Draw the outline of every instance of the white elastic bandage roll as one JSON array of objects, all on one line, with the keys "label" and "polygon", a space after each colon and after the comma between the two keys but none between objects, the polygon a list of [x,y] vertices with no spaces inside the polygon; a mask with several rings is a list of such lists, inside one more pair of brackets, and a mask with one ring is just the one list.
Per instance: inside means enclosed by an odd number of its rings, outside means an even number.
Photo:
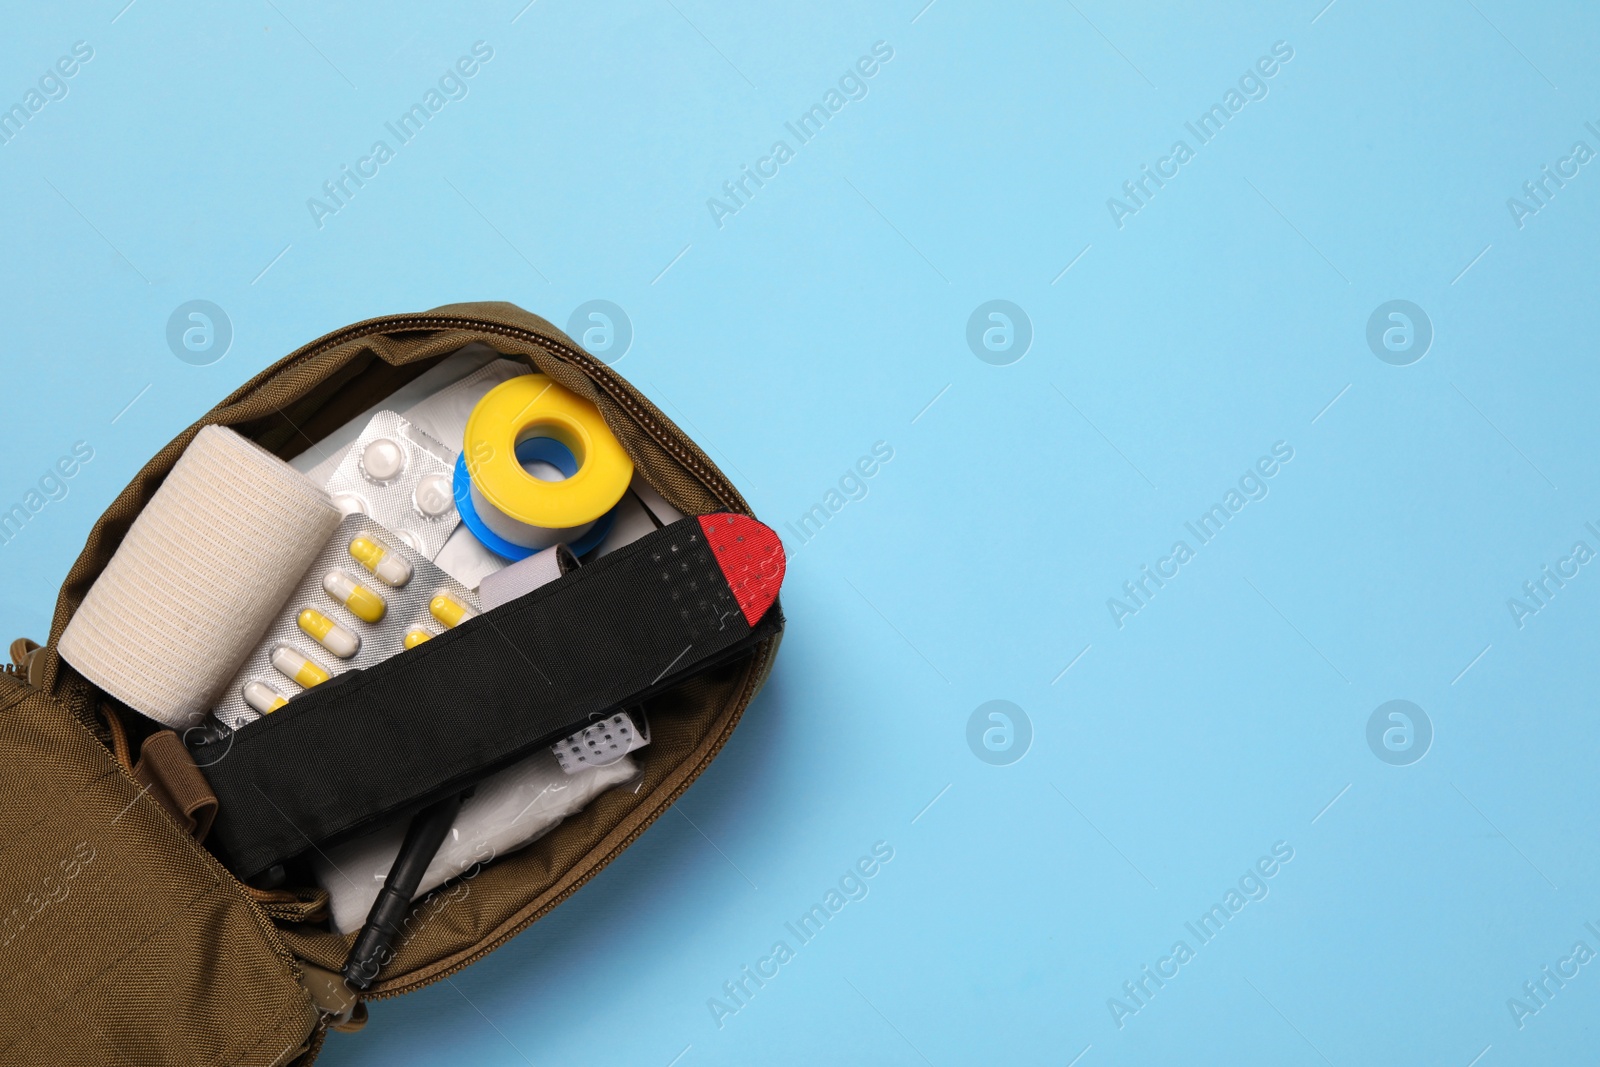
[{"label": "white elastic bandage roll", "polygon": [[136,520],[63,634],[58,649],[65,660],[105,692],[151,718],[178,729],[190,727],[204,715],[259,640],[339,521],[339,514],[321,489],[276,457],[229,429],[209,425],[200,431]]}]

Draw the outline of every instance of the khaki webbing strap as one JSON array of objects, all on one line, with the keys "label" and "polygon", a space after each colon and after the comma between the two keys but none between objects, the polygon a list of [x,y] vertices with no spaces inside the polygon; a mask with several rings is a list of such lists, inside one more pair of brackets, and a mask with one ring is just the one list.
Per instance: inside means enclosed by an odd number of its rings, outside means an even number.
[{"label": "khaki webbing strap", "polygon": [[17,667],[26,667],[31,653],[39,647],[37,643],[25,637],[19,637],[12,642],[9,649],[10,658]]},{"label": "khaki webbing strap", "polygon": [[170,730],[161,730],[147,738],[142,746],[140,759],[132,770],[134,777],[196,840],[203,842],[210,830],[218,808],[218,800],[210,785],[195,764],[178,734]]},{"label": "khaki webbing strap", "polygon": [[351,988],[343,976],[301,960],[301,984],[306,990],[315,1006],[322,1015],[324,1023],[331,1029],[343,1032],[358,1032],[369,1021],[366,1005]]}]

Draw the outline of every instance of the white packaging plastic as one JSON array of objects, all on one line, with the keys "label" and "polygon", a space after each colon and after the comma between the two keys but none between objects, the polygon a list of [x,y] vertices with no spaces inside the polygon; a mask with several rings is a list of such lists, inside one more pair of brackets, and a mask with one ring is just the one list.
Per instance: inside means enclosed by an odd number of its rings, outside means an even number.
[{"label": "white packaging plastic", "polygon": [[[348,453],[352,444],[374,414],[381,410],[395,410],[409,418],[411,409],[447,389],[454,383],[479,370],[488,363],[504,360],[486,345],[474,342],[440,361],[437,365],[376,403],[317,441],[289,462],[319,486],[324,486]],[[418,424],[438,440],[449,443],[450,436],[436,432],[417,420]]]},{"label": "white packaging plastic", "polygon": [[[473,796],[465,801],[447,838],[425,872],[414,900],[456,876],[475,873],[473,868],[525,846],[586,805],[600,793],[633,777],[638,771],[633,759],[626,757],[609,765],[587,767],[575,774],[564,773],[550,749],[542,750],[480,782]],[[311,862],[316,880],[329,891],[334,929],[347,934],[361,928],[400,849],[409,823],[402,819],[371,834],[313,854]]]},{"label": "white packaging plastic", "polygon": [[595,558],[608,554],[686,516],[658,494],[636,470],[630,486],[630,492],[623,497],[611,530],[596,550]]},{"label": "white packaging plastic", "polygon": [[495,360],[435,392],[403,411],[405,418],[418,428],[458,453],[462,447],[465,428],[472,411],[483,397],[500,383],[532,372],[526,365],[503,358]]}]

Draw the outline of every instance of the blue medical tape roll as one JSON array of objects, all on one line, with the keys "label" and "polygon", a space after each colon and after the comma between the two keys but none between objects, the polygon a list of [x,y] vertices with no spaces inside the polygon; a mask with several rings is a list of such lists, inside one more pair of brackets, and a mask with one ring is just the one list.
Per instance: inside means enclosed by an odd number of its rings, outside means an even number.
[{"label": "blue medical tape roll", "polygon": [[[478,515],[472,498],[470,477],[464,452],[458,455],[453,482],[453,493],[458,513],[462,521],[479,541],[496,554],[513,561],[526,559],[540,550],[515,544],[492,531]],[[576,458],[566,446],[552,438],[532,437],[516,445],[516,457],[520,463],[542,462],[554,467],[569,478],[576,474],[579,467]],[[575,556],[582,557],[599,545],[610,531],[621,503],[593,523],[587,531],[568,546]]]}]

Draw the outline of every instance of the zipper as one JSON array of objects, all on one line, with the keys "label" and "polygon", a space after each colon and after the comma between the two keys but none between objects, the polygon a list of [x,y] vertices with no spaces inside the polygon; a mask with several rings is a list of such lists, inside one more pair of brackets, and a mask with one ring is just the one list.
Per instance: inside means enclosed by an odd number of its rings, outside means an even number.
[{"label": "zipper", "polygon": [[[247,398],[259,387],[333,347],[374,334],[439,329],[457,329],[501,336],[541,347],[578,368],[617,403],[627,416],[724,506],[748,514],[748,506],[726,477],[693,456],[676,437],[638,403],[636,390],[599,361],[580,350],[530,330],[472,318],[417,314],[368,320],[334,332],[283,359],[238,389],[218,407],[230,406]],[[621,843],[588,868],[574,883],[514,927],[471,952],[466,958],[424,978],[400,983],[363,994],[361,1000],[387,999],[445,980],[491,953],[571,897],[632,844],[692,785],[721,751],[742,716],[742,710],[720,732],[709,751],[680,786],[676,787]],[[202,847],[206,864],[234,886],[265,936],[273,952],[298,982],[302,975],[299,960],[280,937],[277,926],[263,902],[256,900],[244,884]],[[752,700],[770,654],[757,652],[736,701],[741,708]],[[26,670],[10,663],[0,663],[0,673],[25,682],[7,706],[27,695]],[[118,773],[133,782],[131,772],[113,757]]]},{"label": "zipper", "polygon": [[[162,814],[178,835],[190,841],[204,866],[219,876],[219,882],[232,883],[254,917],[257,926],[262,932],[272,953],[285,968],[292,982],[301,985],[303,974],[299,959],[282,939],[276,924],[256,900],[252,898],[244,885],[208,850],[194,841],[162,808]],[[130,767],[124,765],[113,751],[67,709],[53,693],[28,686],[17,691],[0,705],[2,711],[32,694],[51,703],[67,720],[86,732],[94,742],[106,748],[115,772],[143,795],[148,788],[137,780]],[[18,674],[20,670],[9,664],[0,667],[6,674]]]},{"label": "zipper", "polygon": [[[299,959],[282,939],[274,919],[243,883],[205,848],[196,843],[196,851],[202,858],[202,862],[224,880],[233,884],[249,909],[254,914],[257,925],[262,931],[272,952],[286,968],[294,982],[300,983],[303,975]],[[61,704],[54,694],[36,689],[27,680],[27,668],[8,663],[0,665],[0,673],[18,678],[22,686],[10,694],[9,699],[0,700],[0,710],[6,709],[35,693],[60,709],[63,715],[83,729],[89,729]],[[117,773],[143,794],[148,788],[138,781],[129,765],[124,764],[114,748],[89,731],[94,741],[106,748]],[[174,824],[163,808],[163,813],[181,836],[188,837],[187,832]]]},{"label": "zipper", "polygon": [[315,342],[298,356],[291,355],[243,387],[225,402],[231,404],[249,395],[257,386],[330,349],[366,336],[400,330],[463,329],[504,336],[545,348],[576,366],[620,404],[633,422],[647,433],[726,506],[745,506],[737,491],[722,475],[701,463],[680,446],[677,440],[636,402],[633,388],[612,372],[609,367],[580,350],[566,345],[533,331],[471,318],[434,316],[421,314],[370,320],[336,331]]},{"label": "zipper", "polygon": [[[722,505],[748,513],[748,506],[726,478],[691,455],[670,432],[638,404],[636,390],[589,354],[533,331],[472,318],[420,314],[370,320],[333,332],[264,372],[229,398],[228,404],[244,399],[260,385],[332,348],[373,334],[434,329],[459,329],[502,336],[544,348],[577,367],[622,407],[627,416],[702,484]],[[474,950],[464,959],[421,979],[385,986],[360,995],[364,1001],[387,999],[445,980],[496,950],[571,897],[640,837],[694,783],[725,745],[742,715],[742,711],[721,730],[708,753],[681,784],[622,841],[549,902],[504,933]],[[742,708],[753,699],[765,662],[753,660],[736,702]]]}]

